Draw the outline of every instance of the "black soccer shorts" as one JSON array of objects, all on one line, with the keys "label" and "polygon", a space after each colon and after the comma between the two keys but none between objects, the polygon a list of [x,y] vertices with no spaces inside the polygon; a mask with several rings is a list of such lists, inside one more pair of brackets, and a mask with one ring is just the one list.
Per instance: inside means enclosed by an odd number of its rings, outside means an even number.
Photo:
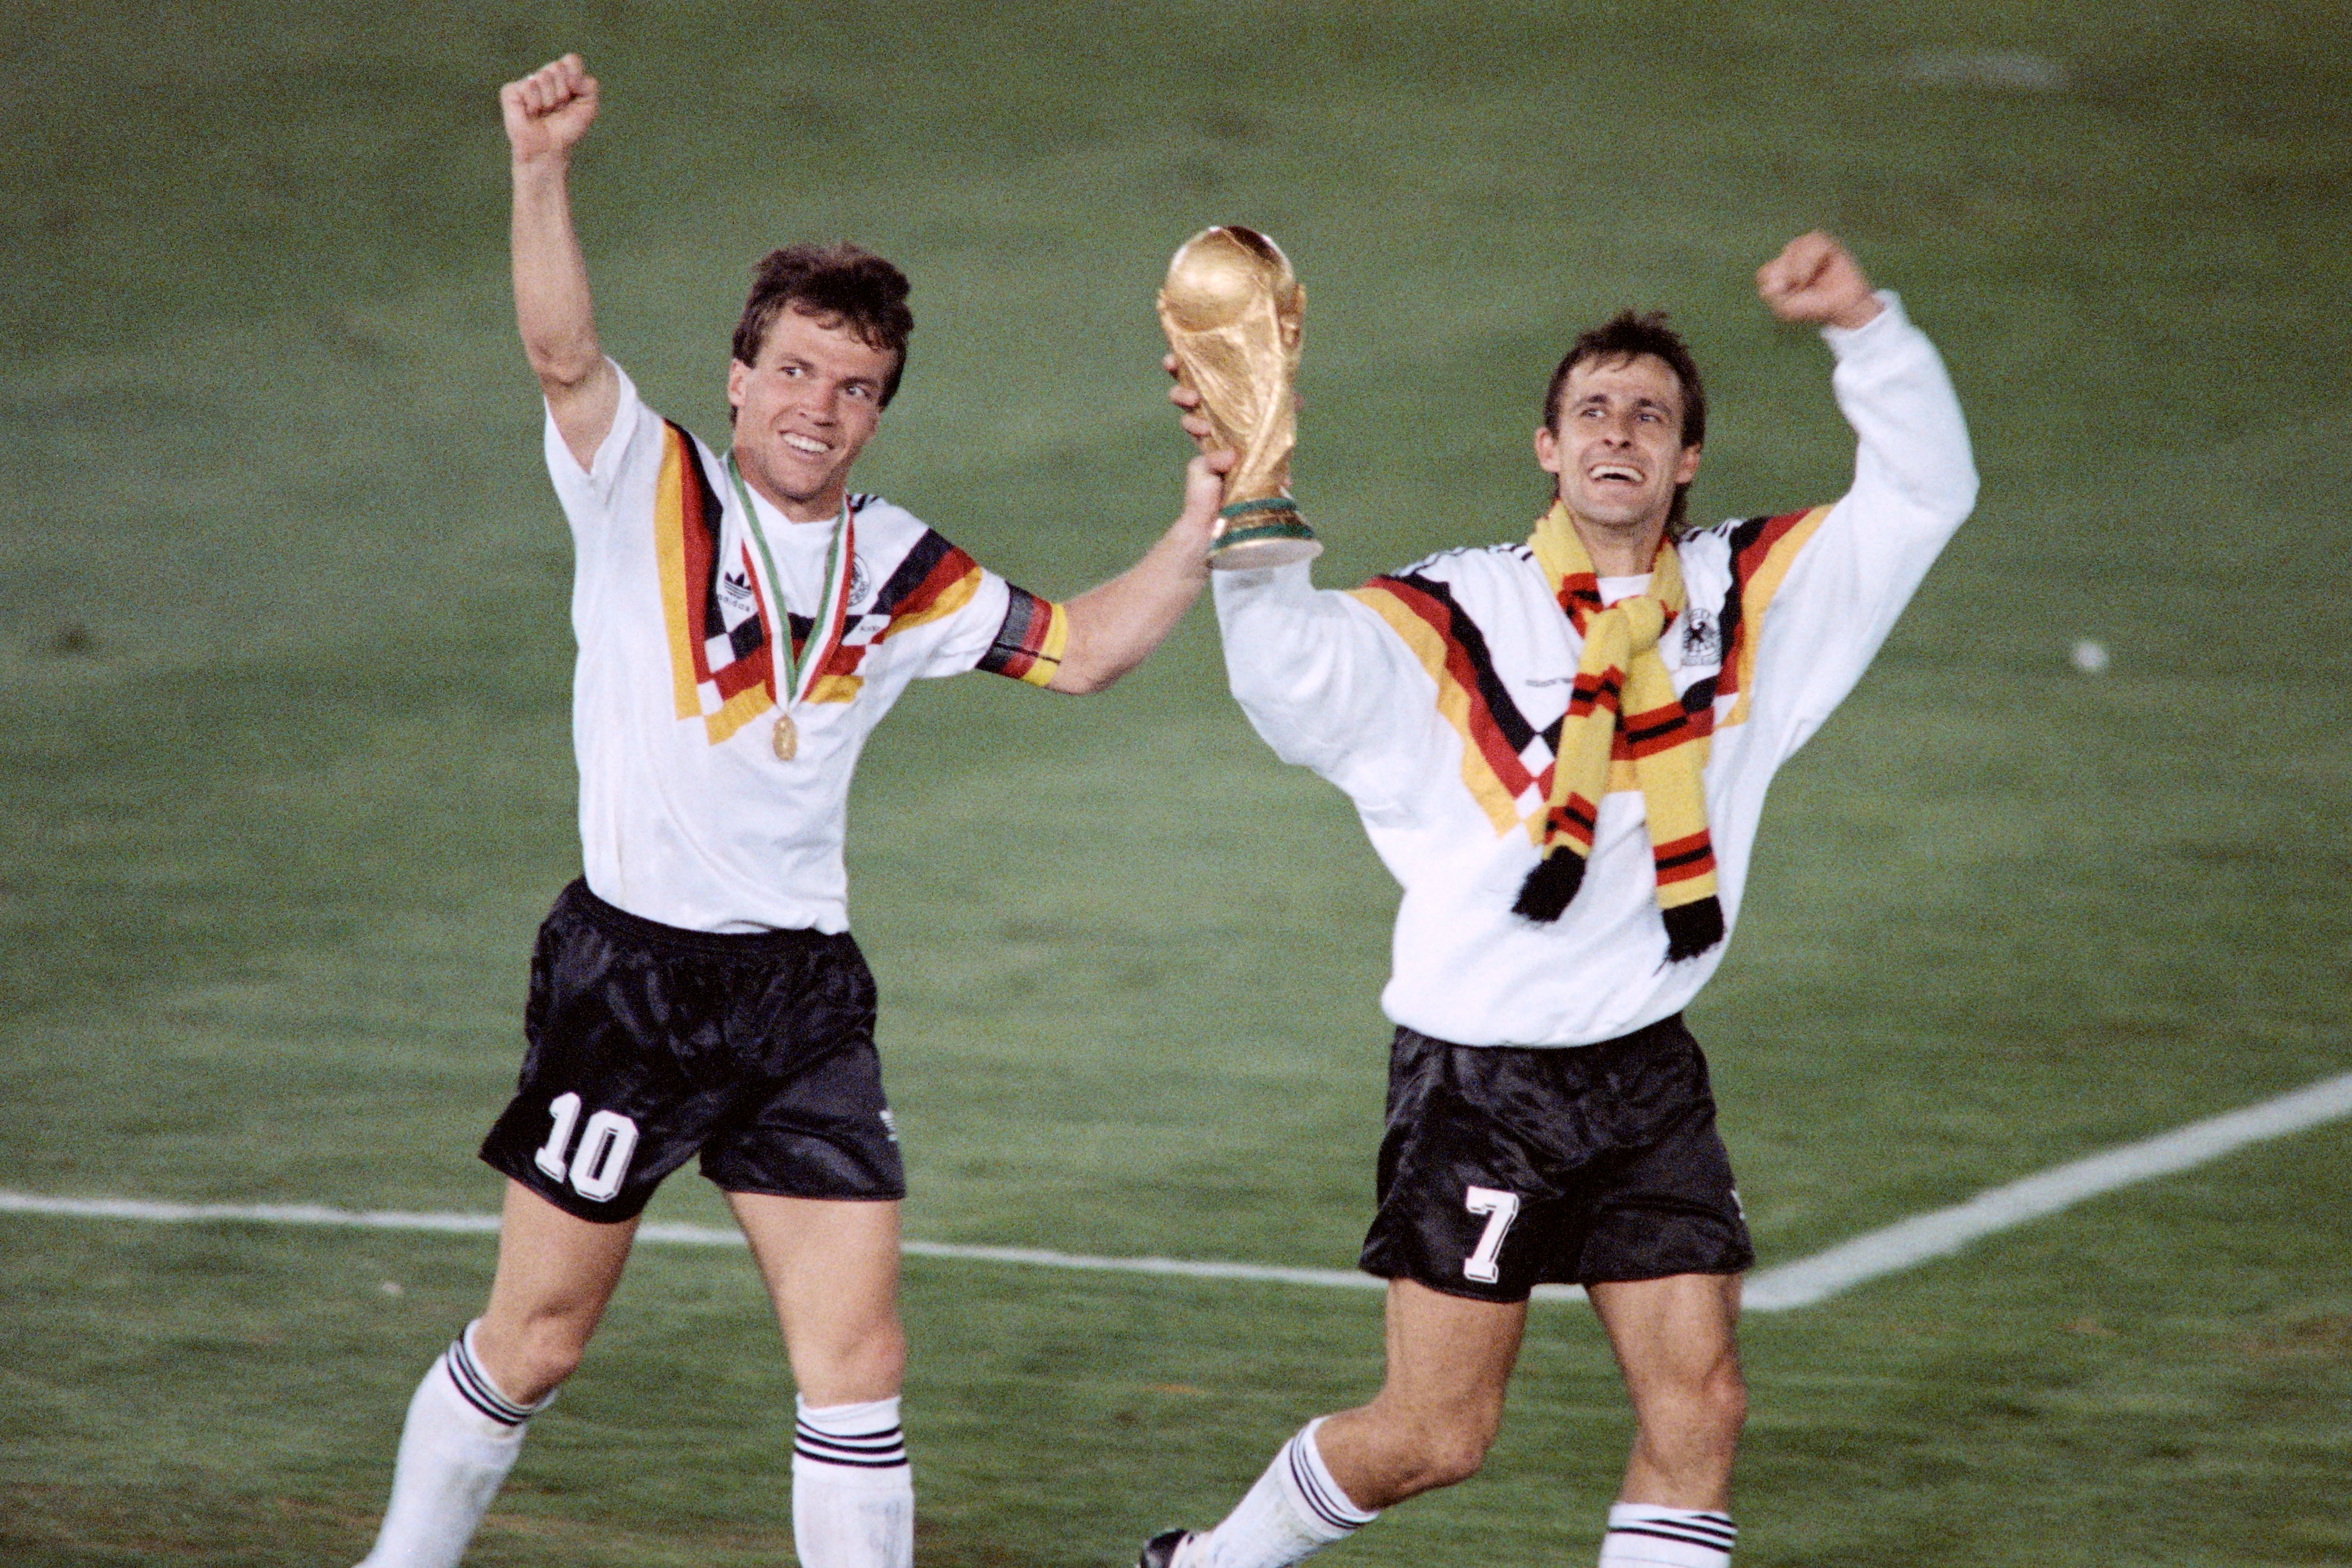
[{"label": "black soccer shorts", "polygon": [[1392,1046],[1386,1125],[1378,1167],[1378,1207],[1359,1265],[1375,1277],[1409,1279],[1444,1293],[1501,1302],[1527,1300],[1537,1282],[1593,1283],[1743,1271],[1754,1261],[1727,1152],[1718,1136],[1705,1058],[1678,1015],[1612,1041],[1567,1048],[1477,1047],[1449,1044],[1400,1026]]},{"label": "black soccer shorts", "polygon": [[874,1046],[876,983],[851,937],[803,930],[729,935],[677,930],[615,909],[576,879],[560,894],[537,939],[525,1024],[527,1048],[516,1095],[483,1142],[481,1158],[570,1214],[593,1221],[621,1221],[638,1215],[661,1181],[698,1150],[703,1173],[724,1191],[819,1198],[887,1200],[904,1197],[905,1177]]}]

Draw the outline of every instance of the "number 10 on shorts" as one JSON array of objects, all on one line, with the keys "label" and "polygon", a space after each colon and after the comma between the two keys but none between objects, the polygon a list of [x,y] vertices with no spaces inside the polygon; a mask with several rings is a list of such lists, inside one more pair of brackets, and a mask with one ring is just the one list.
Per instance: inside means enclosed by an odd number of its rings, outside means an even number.
[{"label": "number 10 on shorts", "polygon": [[1469,1215],[1488,1216],[1475,1250],[1464,1261],[1463,1269],[1466,1279],[1491,1284],[1498,1280],[1497,1259],[1506,1237],[1521,1205],[1518,1195],[1507,1191],[1472,1185],[1466,1188],[1465,1207]]},{"label": "number 10 on shorts", "polygon": [[535,1152],[534,1164],[553,1181],[566,1181],[583,1197],[598,1202],[610,1201],[621,1187],[639,1135],[633,1120],[612,1110],[599,1110],[589,1116],[567,1163],[566,1155],[583,1103],[578,1093],[569,1091],[553,1099],[548,1109],[553,1123],[546,1142]]}]

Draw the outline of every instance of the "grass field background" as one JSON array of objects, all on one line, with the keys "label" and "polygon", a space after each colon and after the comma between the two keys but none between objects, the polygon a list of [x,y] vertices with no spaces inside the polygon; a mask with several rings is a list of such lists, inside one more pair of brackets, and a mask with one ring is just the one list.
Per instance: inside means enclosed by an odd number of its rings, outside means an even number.
[{"label": "grass field background", "polygon": [[[470,1150],[511,1083],[530,932],[577,859],[568,731],[568,562],[507,301],[498,82],[575,47],[604,81],[606,110],[574,182],[607,343],[660,407],[716,436],[725,340],[750,259],[786,237],[854,236],[907,266],[919,321],[908,382],[859,475],[1029,587],[1066,595],[1124,565],[1171,515],[1182,448],[1162,405],[1150,293],[1173,246],[1208,222],[1252,222],[1288,247],[1311,291],[1298,487],[1339,584],[1447,544],[1517,536],[1532,513],[1534,399],[1568,336],[1619,304],[1669,306],[1707,367],[1715,416],[1696,511],[1738,515],[1833,499],[1851,463],[1819,343],[1768,320],[1748,277],[1790,233],[1835,228],[1943,347],[1973,426],[1984,498],[1858,693],[1780,781],[1731,956],[1696,1012],[1765,1262],[2352,1066],[2347,655],[2352,69],[2341,5],[1953,4],[1915,22],[1862,4],[922,5],[196,4],[4,6],[0,56],[0,1186],[55,1194],[487,1210],[498,1189]],[[1267,754],[1225,697],[1210,617],[1197,612],[1150,666],[1083,703],[975,679],[913,691],[871,747],[852,806],[853,920],[884,985],[883,1043],[924,1239],[1345,1267],[1368,1212],[1385,1030],[1375,1007],[1394,894],[1337,795]],[[1766,1565],[2304,1564],[2352,1558],[2352,1130],[2339,1123],[2091,1205],[1808,1310],[1750,1320],[1742,1562]],[[368,1542],[408,1389],[488,1284],[482,1240],[174,1227],[0,1218],[0,1562],[30,1564],[343,1563]],[[1150,1530],[1214,1518],[1301,1418],[1359,1398],[1377,1378],[1377,1298],[1263,1286],[1074,1277],[917,1259],[907,1275],[925,1565],[1120,1563]],[[479,1563],[755,1563],[786,1554],[790,1392],[762,1298],[740,1255],[648,1249],[478,1543]],[[1488,1471],[1387,1519],[1332,1561],[1460,1566],[1589,1562],[1627,1435],[1609,1356],[1582,1309],[1543,1308]],[[655,1217],[721,1220],[690,1175],[656,1200]],[[2082,637],[2113,651],[2102,677],[2069,666]]]}]

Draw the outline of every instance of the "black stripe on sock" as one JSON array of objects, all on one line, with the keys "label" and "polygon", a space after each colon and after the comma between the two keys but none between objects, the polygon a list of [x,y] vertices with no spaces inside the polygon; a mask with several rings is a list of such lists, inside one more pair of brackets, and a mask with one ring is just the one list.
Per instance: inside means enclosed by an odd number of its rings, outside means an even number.
[{"label": "black stripe on sock", "polygon": [[1719,1542],[1723,1549],[1729,1550],[1737,1539],[1737,1531],[1728,1518],[1719,1515],[1690,1514],[1678,1517],[1643,1519],[1612,1528],[1669,1531],[1685,1531],[1700,1539]]},{"label": "black stripe on sock", "polygon": [[908,1459],[902,1451],[889,1458],[862,1458],[814,1451],[805,1446],[795,1445],[796,1457],[809,1458],[812,1462],[842,1468],[908,1468]]},{"label": "black stripe on sock", "polygon": [[845,1434],[832,1432],[800,1418],[794,1424],[798,1434],[816,1436],[845,1445],[869,1447],[903,1442],[903,1428],[898,1426],[872,1433]]},{"label": "black stripe on sock", "polygon": [[1727,1531],[1718,1534],[1681,1528],[1677,1521],[1650,1521],[1638,1525],[1612,1525],[1607,1533],[1647,1536],[1710,1548],[1728,1554],[1736,1540],[1736,1531]]},{"label": "black stripe on sock", "polygon": [[853,1468],[882,1468],[902,1467],[907,1464],[902,1428],[898,1426],[882,1432],[842,1436],[825,1433],[803,1421],[796,1421],[794,1453],[816,1462]]},{"label": "black stripe on sock", "polygon": [[488,1418],[508,1426],[520,1426],[536,1413],[534,1408],[516,1405],[500,1394],[486,1373],[474,1363],[462,1336],[453,1342],[445,1358],[454,1384],[461,1395]]},{"label": "black stripe on sock", "polygon": [[903,1446],[903,1429],[895,1426],[883,1432],[844,1436],[828,1432],[800,1421],[796,1426],[796,1436],[854,1450],[874,1451]]},{"label": "black stripe on sock", "polygon": [[1311,1510],[1325,1522],[1334,1529],[1352,1531],[1361,1527],[1364,1520],[1350,1508],[1344,1511],[1318,1481],[1300,1449],[1301,1438],[1295,1436],[1287,1447],[1287,1460],[1293,1479]]}]

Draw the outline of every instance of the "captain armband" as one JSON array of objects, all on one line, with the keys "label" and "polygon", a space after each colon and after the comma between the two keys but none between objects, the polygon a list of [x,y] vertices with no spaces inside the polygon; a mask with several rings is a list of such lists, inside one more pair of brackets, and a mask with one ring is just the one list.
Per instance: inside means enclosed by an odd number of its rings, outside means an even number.
[{"label": "captain armband", "polygon": [[1014,678],[1041,688],[1048,686],[1057,674],[1067,644],[1069,619],[1062,605],[1037,596],[1010,584],[1007,612],[992,645],[978,662],[978,668]]}]

